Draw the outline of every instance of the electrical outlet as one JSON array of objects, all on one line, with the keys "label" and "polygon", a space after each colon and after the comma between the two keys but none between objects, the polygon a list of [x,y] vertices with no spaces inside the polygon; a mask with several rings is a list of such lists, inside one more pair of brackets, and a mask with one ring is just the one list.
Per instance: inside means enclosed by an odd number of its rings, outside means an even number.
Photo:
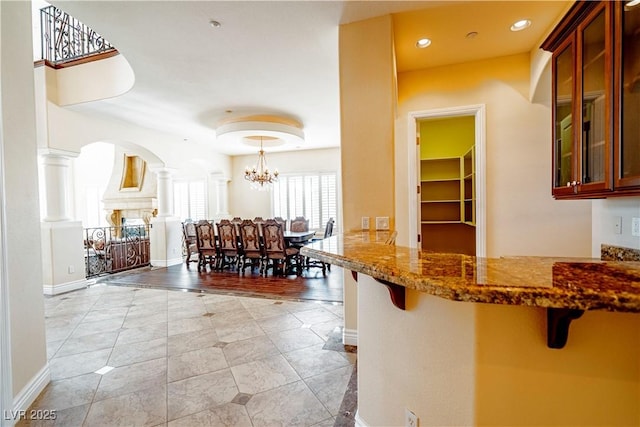
[{"label": "electrical outlet", "polygon": [[640,237],[640,218],[636,217],[633,217],[632,220],[632,236]]},{"label": "electrical outlet", "polygon": [[615,216],[614,219],[613,224],[614,222],[614,234],[622,234],[622,217],[620,216]]},{"label": "electrical outlet", "polygon": [[68,274],[74,274],[75,272],[75,267],[73,265],[69,265],[68,268]]},{"label": "electrical outlet", "polygon": [[418,416],[408,409],[405,409],[405,427],[418,427]]},{"label": "electrical outlet", "polygon": [[362,217],[361,222],[361,226],[362,230],[369,230],[370,226],[369,221],[369,217]]},{"label": "electrical outlet", "polygon": [[376,230],[389,230],[389,217],[376,217]]}]

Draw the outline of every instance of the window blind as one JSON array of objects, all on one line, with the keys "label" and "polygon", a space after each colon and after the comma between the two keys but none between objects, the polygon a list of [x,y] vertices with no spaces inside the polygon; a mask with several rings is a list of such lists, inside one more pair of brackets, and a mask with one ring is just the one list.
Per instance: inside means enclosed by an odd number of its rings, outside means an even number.
[{"label": "window blind", "polygon": [[278,182],[274,183],[272,194],[273,216],[292,219],[298,216],[303,216],[309,220],[309,227],[316,230],[323,229],[330,218],[337,218],[337,181],[335,172],[298,175],[280,175]]},{"label": "window blind", "polygon": [[206,197],[206,189],[204,181],[183,181],[181,182],[174,182],[174,210],[175,215],[182,219],[190,219],[195,221],[207,218],[206,206],[207,202]]}]

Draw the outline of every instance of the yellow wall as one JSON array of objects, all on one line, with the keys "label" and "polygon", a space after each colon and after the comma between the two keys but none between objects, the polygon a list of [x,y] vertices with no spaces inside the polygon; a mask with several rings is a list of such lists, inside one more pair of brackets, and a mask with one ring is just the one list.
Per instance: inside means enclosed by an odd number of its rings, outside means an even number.
[{"label": "yellow wall", "polygon": [[390,15],[345,25],[340,28],[340,70],[342,159],[344,216],[345,230],[361,229],[361,216],[393,216],[394,197],[393,176],[394,164],[393,139],[395,98],[392,49],[392,21]]},{"label": "yellow wall", "polygon": [[[390,15],[340,26],[339,47],[341,107],[341,138],[343,221],[345,231],[360,229],[362,216],[370,217],[371,224],[375,224],[375,216],[390,216],[390,226],[394,229],[394,118],[396,99],[394,72],[392,22]],[[347,270],[344,275],[345,337],[357,330],[356,299],[355,283]],[[346,340],[350,345],[356,342]]]},{"label": "yellow wall", "polygon": [[[591,256],[591,201],[555,201],[551,196],[551,113],[548,105],[534,104],[528,101],[530,63],[528,53],[475,62],[403,73],[398,76],[398,115],[395,140],[396,160],[396,214],[399,233],[398,244],[406,244],[408,232],[408,195],[405,190],[408,180],[408,150],[413,149],[407,140],[408,113],[481,104],[486,105],[486,169],[487,255],[491,257],[510,255]],[[547,87],[545,92],[551,93],[551,88]],[[484,202],[479,199],[478,208]]]},{"label": "yellow wall", "polygon": [[420,159],[462,156],[474,145],[475,139],[475,120],[474,116],[463,116],[451,118],[424,120],[420,121]]}]

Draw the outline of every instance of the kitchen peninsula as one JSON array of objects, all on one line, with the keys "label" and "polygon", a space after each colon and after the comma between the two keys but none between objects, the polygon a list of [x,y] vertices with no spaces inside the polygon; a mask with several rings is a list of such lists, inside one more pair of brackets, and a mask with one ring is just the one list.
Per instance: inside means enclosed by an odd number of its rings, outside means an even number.
[{"label": "kitchen peninsula", "polygon": [[358,276],[358,370],[359,374],[358,417],[360,425],[403,425],[405,410],[411,410],[419,417],[421,425],[640,425],[640,262],[605,262],[593,259],[522,257],[486,259],[453,254],[426,254],[415,249],[378,243],[374,233],[347,233],[303,248],[302,253],[345,268]]}]

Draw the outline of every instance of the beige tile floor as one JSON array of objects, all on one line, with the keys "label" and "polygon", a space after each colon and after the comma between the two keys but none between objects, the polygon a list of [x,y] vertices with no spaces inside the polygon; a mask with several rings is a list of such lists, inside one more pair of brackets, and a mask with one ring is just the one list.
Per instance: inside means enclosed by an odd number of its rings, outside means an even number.
[{"label": "beige tile floor", "polygon": [[283,425],[333,426],[355,362],[356,354],[323,349],[329,335],[342,325],[342,304],[287,301],[214,294],[97,285],[90,288],[46,299],[47,348],[52,381],[33,404],[32,409],[57,410],[56,422],[23,421],[18,425],[105,426],[125,425],[164,426],[272,426]]}]

